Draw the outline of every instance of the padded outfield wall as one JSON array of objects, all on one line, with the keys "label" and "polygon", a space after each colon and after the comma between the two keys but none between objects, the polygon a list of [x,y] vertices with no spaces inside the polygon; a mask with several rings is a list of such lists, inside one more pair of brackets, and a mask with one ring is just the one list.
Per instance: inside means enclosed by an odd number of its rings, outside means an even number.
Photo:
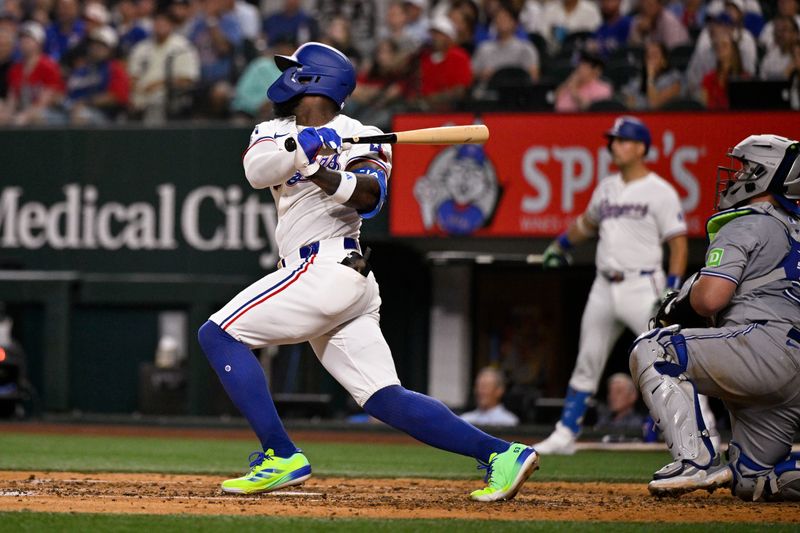
[{"label": "padded outfield wall", "polygon": [[[0,140],[0,301],[6,302],[16,322],[14,333],[29,354],[30,376],[41,397],[41,408],[52,411],[131,412],[139,407],[137,384],[140,363],[153,360],[158,337],[158,316],[165,311],[178,310],[187,314],[187,413],[210,414],[230,409],[194,339],[194,330],[215,309],[246,284],[274,268],[276,249],[272,236],[276,211],[269,193],[252,190],[244,179],[240,159],[249,135],[248,129],[221,127],[176,127],[163,129],[2,130]],[[488,114],[481,117],[461,115],[398,116],[397,128],[405,129],[484,120],[493,133],[484,150],[397,146],[387,211],[364,225],[362,240],[374,249],[372,261],[383,291],[382,326],[394,353],[401,379],[411,388],[435,393],[456,408],[468,404],[473,371],[489,362],[527,370],[514,377],[557,397],[563,391],[575,354],[575,330],[593,274],[591,246],[578,252],[578,269],[554,275],[523,264],[430,261],[429,252],[452,250],[509,254],[540,253],[547,241],[584,208],[594,185],[610,164],[603,150],[602,132],[614,122],[611,114],[571,115]],[[691,264],[702,262],[702,222],[712,203],[714,166],[726,162],[723,151],[747,133],[775,132],[800,138],[800,121],[795,113],[663,113],[644,116],[654,131],[653,167],[676,184],[687,209],[693,237]],[[345,395],[305,350],[298,365],[274,376],[277,390],[292,380],[291,392],[330,393],[337,412],[347,406]],[[460,180],[447,178],[454,167]],[[466,181],[481,186],[457,188]]]}]

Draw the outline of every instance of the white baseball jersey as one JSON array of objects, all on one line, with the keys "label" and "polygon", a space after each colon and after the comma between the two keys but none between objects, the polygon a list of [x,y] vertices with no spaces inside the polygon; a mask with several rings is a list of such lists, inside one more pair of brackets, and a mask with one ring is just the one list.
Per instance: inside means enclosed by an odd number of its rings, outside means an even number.
[{"label": "white baseball jersey", "polygon": [[651,172],[644,177],[626,184],[619,173],[611,175],[600,181],[594,192],[585,214],[589,220],[599,226],[599,237],[596,256],[596,266],[599,271],[620,271],[661,270],[663,257],[662,243],[672,237],[686,233],[687,229],[678,195],[674,189],[666,180]]},{"label": "white baseball jersey", "polygon": [[[276,235],[282,261],[281,267],[245,288],[210,318],[230,335],[252,348],[308,341],[326,370],[362,405],[378,390],[399,383],[390,350],[380,330],[379,321],[380,298],[378,285],[372,272],[366,276],[341,262],[354,250],[346,242],[359,237],[361,219],[356,210],[335,202],[315,184],[295,171],[294,152],[288,152],[284,145],[286,138],[296,137],[298,128],[293,119],[276,119],[259,124],[254,130],[243,158],[245,174],[252,186],[258,189],[270,188],[277,206],[278,220]],[[391,149],[389,145],[356,145],[341,154],[318,158],[319,163],[334,170],[346,168],[348,164],[367,158],[383,167],[388,178],[391,167]],[[340,114],[325,126],[333,129],[342,137],[374,135],[381,131]]]},{"label": "white baseball jersey", "polygon": [[[360,232],[361,218],[355,209],[337,203],[317,186],[294,169],[294,153],[286,151],[284,143],[287,138],[294,137],[304,128],[295,124],[294,118],[282,118],[259,123],[252,132],[249,146],[243,157],[247,175],[253,186],[257,188],[270,187],[277,208],[278,222],[276,233],[279,254],[283,257],[309,243],[337,237],[350,237],[358,239]],[[391,144],[357,144],[342,153],[320,158],[321,166],[334,170],[344,170],[348,164],[368,158],[382,167],[388,180],[391,170]],[[360,122],[344,115],[337,115],[332,121],[320,127],[332,128],[343,138],[357,136],[377,135],[382,133],[378,128],[364,125]],[[271,167],[268,180],[264,180],[264,165]],[[262,168],[248,172],[248,166]]]}]

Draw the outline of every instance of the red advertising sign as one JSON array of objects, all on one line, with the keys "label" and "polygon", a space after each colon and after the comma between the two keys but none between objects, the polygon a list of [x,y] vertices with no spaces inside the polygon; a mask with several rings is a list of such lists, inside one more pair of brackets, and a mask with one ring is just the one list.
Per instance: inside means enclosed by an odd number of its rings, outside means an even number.
[{"label": "red advertising sign", "polygon": [[[471,235],[486,237],[549,237],[557,234],[585,209],[598,180],[614,172],[603,133],[611,127],[617,114],[498,114],[484,114],[480,120],[488,126],[492,136],[485,146],[467,145],[449,147],[412,145],[396,145],[391,185],[390,233],[395,236]],[[649,167],[675,186],[684,206],[691,236],[703,236],[705,220],[713,213],[716,166],[729,163],[725,155],[729,148],[751,134],[772,133],[800,140],[800,114],[788,112],[762,113],[656,113],[641,115],[651,131],[653,142],[648,158]],[[400,115],[395,118],[394,131],[472,123],[476,118],[469,114],[447,115]]]}]

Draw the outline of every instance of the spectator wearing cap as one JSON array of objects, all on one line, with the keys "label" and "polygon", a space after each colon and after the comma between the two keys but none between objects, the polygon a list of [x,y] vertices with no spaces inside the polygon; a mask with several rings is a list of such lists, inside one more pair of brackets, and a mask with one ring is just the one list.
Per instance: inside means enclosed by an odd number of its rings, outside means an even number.
[{"label": "spectator wearing cap", "polygon": [[547,33],[545,36],[548,40],[552,49],[558,49],[563,41],[569,34],[579,32],[594,32],[600,27],[602,20],[600,12],[595,2],[587,0],[553,0],[546,5],[543,13],[544,25]]},{"label": "spectator wearing cap", "polygon": [[578,63],[574,70],[569,76],[556,90],[555,110],[559,112],[574,112],[586,110],[593,102],[612,98],[613,90],[610,84],[601,79],[604,66],[604,62],[600,56],[592,52],[582,51],[579,57]]},{"label": "spectator wearing cap", "polygon": [[61,61],[69,52],[81,42],[85,34],[85,23],[80,17],[80,10],[77,0],[58,0],[56,6],[56,13],[54,22],[47,28],[44,52],[49,56],[57,61]]},{"label": "spectator wearing cap", "polygon": [[761,62],[759,72],[761,79],[788,79],[791,73],[792,59],[792,45],[800,39],[800,34],[796,20],[792,17],[786,16],[778,16],[773,20],[774,44],[768,49]]},{"label": "spectator wearing cap", "polygon": [[121,57],[128,57],[134,46],[148,37],[153,26],[150,21],[139,16],[139,11],[136,0],[120,0],[116,6],[116,17],[118,20],[116,27],[119,38],[119,49]]},{"label": "spectator wearing cap", "polygon": [[626,46],[630,33],[632,17],[623,15],[621,9],[622,0],[600,0],[600,10],[603,21],[601,25],[594,34],[593,39],[600,54],[606,56],[617,49]]},{"label": "spectator wearing cap", "polygon": [[524,70],[530,75],[532,81],[539,81],[539,56],[537,50],[527,39],[523,41],[515,35],[518,24],[518,13],[510,1],[506,0],[500,2],[494,17],[494,24],[497,31],[497,40],[485,41],[479,45],[472,60],[472,69],[477,81],[482,82],[487,82],[495,72],[503,68],[514,67]]},{"label": "spectator wearing cap", "polygon": [[713,16],[718,16],[721,12],[726,11],[729,3],[734,3],[741,13],[742,23],[742,27],[748,30],[753,37],[758,37],[762,32],[765,23],[761,8],[760,0],[720,0],[711,0],[708,5],[708,12]]},{"label": "spectator wearing cap", "polygon": [[754,74],[757,66],[757,47],[755,39],[751,33],[744,28],[741,5],[743,6],[742,0],[726,0],[725,10],[709,22],[700,34],[688,66],[686,74],[688,87],[692,91],[697,91],[705,75],[716,67],[717,61],[713,43],[724,34],[728,34],[737,46],[742,65],[743,71]]},{"label": "spectator wearing cap", "polygon": [[790,17],[794,19],[798,27],[800,27],[800,0],[777,0],[777,14],[775,18],[766,23],[758,38],[760,45],[765,49],[769,50],[774,44],[774,22],[779,16]]},{"label": "spectator wearing cap", "polygon": [[319,26],[315,18],[302,9],[300,0],[285,0],[282,10],[266,17],[263,24],[263,30],[270,46],[282,41],[291,41],[300,44],[319,39]]},{"label": "spectator wearing cap", "polygon": [[709,110],[725,110],[729,108],[729,103],[727,91],[728,84],[731,79],[750,77],[743,68],[741,56],[738,48],[730,33],[722,33],[714,42],[714,49],[716,60],[716,68],[705,75],[702,82],[701,100]]},{"label": "spectator wearing cap", "polygon": [[430,29],[431,46],[422,54],[420,62],[420,97],[417,103],[423,110],[447,111],[457,106],[463,99],[472,83],[473,78],[469,54],[455,44],[456,32],[452,22],[447,16],[440,16],[432,21]]},{"label": "spectator wearing cap", "polygon": [[197,49],[200,58],[201,76],[201,99],[200,106],[206,112],[216,116],[225,113],[229,110],[229,103],[233,88],[231,84],[234,80],[236,73],[236,55],[242,44],[241,28],[235,15],[230,11],[226,0],[200,0],[201,11],[195,19],[189,32],[190,40]]},{"label": "spectator wearing cap", "polygon": [[19,41],[20,59],[11,66],[8,73],[8,94],[6,112],[3,122],[18,125],[41,124],[56,124],[65,122],[63,116],[56,108],[63,98],[64,84],[58,64],[41,51],[45,42],[45,31],[39,23],[30,21],[23,24],[20,29]]},{"label": "spectator wearing cap", "polygon": [[87,57],[84,64],[74,70],[67,79],[67,98],[64,104],[70,115],[70,122],[74,124],[105,124],[114,120],[128,105],[130,86],[129,78],[122,63],[113,57],[118,41],[116,33],[109,25],[92,30],[88,37]]},{"label": "spectator wearing cap", "polygon": [[664,0],[640,0],[639,7],[639,12],[633,19],[628,43],[635,45],[641,45],[648,41],[656,41],[664,44],[668,50],[690,42],[688,31],[672,12],[664,8]]},{"label": "spectator wearing cap", "polygon": [[430,22],[426,12],[428,5],[428,0],[404,0],[403,5],[405,13],[406,21],[404,29],[405,34],[419,47],[426,43],[429,38],[429,34]]},{"label": "spectator wearing cap", "polygon": [[176,23],[172,17],[171,11],[158,11],[154,18],[152,35],[134,47],[128,61],[128,72],[131,79],[131,108],[135,115],[142,118],[146,124],[160,124],[167,120],[169,97],[176,92],[185,92],[194,88],[200,79],[200,62],[197,51],[188,39],[176,31]]}]

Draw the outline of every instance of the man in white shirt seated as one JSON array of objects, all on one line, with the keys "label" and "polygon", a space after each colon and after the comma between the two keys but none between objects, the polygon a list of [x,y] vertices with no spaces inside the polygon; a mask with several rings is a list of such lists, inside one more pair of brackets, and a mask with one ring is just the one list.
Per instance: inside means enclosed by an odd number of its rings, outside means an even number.
[{"label": "man in white shirt seated", "polygon": [[505,392],[505,381],[502,372],[492,367],[484,367],[475,378],[474,392],[477,408],[461,415],[462,419],[473,425],[490,426],[515,426],[519,424],[519,418],[503,406],[501,400]]}]

